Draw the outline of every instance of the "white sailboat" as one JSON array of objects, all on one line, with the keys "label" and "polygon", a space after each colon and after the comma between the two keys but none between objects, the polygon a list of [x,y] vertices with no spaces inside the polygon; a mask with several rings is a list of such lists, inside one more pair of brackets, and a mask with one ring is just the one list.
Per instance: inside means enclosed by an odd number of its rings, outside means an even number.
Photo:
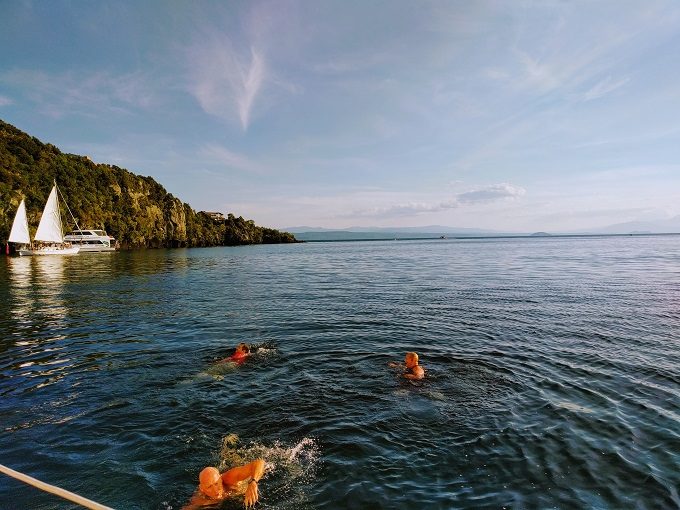
[{"label": "white sailboat", "polygon": [[24,198],[22,199],[14,219],[8,241],[19,245],[18,251],[21,255],[21,252],[29,250],[31,242],[29,233],[27,217]]},{"label": "white sailboat", "polygon": [[62,255],[77,254],[80,248],[64,242],[63,230],[57,192],[56,182],[49,196],[46,204],[35,236],[33,245],[31,246],[24,200],[18,208],[11,231],[9,241],[23,245],[18,251],[20,255]]}]

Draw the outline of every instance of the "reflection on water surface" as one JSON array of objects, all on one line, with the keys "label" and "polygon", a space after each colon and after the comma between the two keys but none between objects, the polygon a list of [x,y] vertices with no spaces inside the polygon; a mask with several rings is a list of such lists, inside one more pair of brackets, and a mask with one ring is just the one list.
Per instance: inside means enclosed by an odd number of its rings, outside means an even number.
[{"label": "reflection on water surface", "polygon": [[[72,257],[3,258],[0,265],[0,446],[5,464],[117,508],[179,508],[189,500],[203,465],[227,467],[239,458],[263,455],[271,467],[261,486],[261,508],[679,508],[680,352],[680,236],[629,238],[541,239],[343,243],[89,254]],[[12,501],[20,508],[70,508],[51,497],[3,479],[0,501]],[[409,350],[417,350],[429,376],[413,385],[385,366]],[[240,341],[267,347],[267,353],[228,368],[219,364]],[[230,500],[222,508],[241,508],[240,500]]]}]

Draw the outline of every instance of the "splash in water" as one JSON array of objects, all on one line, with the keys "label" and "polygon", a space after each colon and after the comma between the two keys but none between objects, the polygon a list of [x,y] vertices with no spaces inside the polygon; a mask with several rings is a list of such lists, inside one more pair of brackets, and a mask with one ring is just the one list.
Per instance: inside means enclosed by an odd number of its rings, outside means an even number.
[{"label": "splash in water", "polygon": [[262,486],[265,500],[267,494],[276,495],[277,499],[284,498],[288,501],[296,501],[302,505],[307,499],[302,488],[314,479],[320,456],[319,448],[315,440],[311,438],[304,438],[292,446],[276,441],[269,446],[255,442],[243,444],[237,434],[230,433],[223,438],[220,448],[218,470],[224,471],[234,466],[244,464],[259,458],[265,459],[265,482]]},{"label": "splash in water", "polygon": [[278,355],[278,349],[277,344],[271,340],[267,340],[257,344],[253,344],[250,346],[251,352],[251,356],[258,358],[266,358]]},{"label": "splash in water", "polygon": [[180,381],[184,384],[189,384],[198,381],[212,379],[217,381],[221,381],[227,376],[238,371],[243,363],[251,363],[260,361],[278,355],[278,350],[276,344],[272,341],[266,341],[258,344],[252,344],[250,347],[252,353],[248,356],[249,360],[244,360],[238,363],[227,358],[221,357],[214,361],[204,370],[187,379]]}]

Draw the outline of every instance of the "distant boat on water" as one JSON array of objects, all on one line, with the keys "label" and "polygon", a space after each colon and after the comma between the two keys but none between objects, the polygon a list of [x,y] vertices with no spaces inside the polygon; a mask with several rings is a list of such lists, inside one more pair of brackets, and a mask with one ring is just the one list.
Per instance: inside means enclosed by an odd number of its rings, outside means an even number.
[{"label": "distant boat on water", "polygon": [[20,256],[33,255],[66,255],[77,254],[81,248],[64,241],[63,231],[56,182],[55,182],[44,208],[36,234],[33,242],[31,242],[24,199],[21,202],[16,213],[8,241],[19,245],[18,252]]}]

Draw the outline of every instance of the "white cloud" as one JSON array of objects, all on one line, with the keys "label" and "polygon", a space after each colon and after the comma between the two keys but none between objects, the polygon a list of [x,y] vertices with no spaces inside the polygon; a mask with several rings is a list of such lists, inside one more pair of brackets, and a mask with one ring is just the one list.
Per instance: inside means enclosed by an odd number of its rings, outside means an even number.
[{"label": "white cloud", "polygon": [[676,176],[680,170],[680,166],[676,165],[643,165],[637,166],[614,168],[592,172],[582,177],[585,182],[592,181],[618,183],[629,183],[633,181],[645,180],[653,177],[666,176]]},{"label": "white cloud", "polygon": [[483,75],[491,80],[498,81],[506,81],[512,78],[511,74],[506,71],[502,69],[496,68],[488,68],[483,71]]},{"label": "white cloud", "polygon": [[276,196],[268,195],[264,198],[252,190],[244,191],[228,203],[210,207],[237,211],[246,217],[250,217],[264,225],[284,226],[312,224],[329,228],[345,228],[355,225],[367,226],[373,224],[385,226],[417,226],[429,222],[462,222],[471,227],[490,228],[509,228],[499,223],[497,218],[508,216],[507,207],[521,207],[521,203],[511,199],[524,193],[523,189],[510,185],[493,185],[477,188],[473,191],[493,190],[500,186],[507,186],[506,192],[484,201],[463,203],[457,198],[464,193],[457,194],[448,199],[438,199],[431,194],[417,194],[400,191],[390,191],[374,188],[364,188],[355,190],[335,191],[327,187],[296,189],[297,194],[292,198],[286,193],[280,193]]},{"label": "white cloud", "polygon": [[0,96],[0,107],[7,106],[13,104],[13,101],[9,98],[5,96]]},{"label": "white cloud", "polygon": [[382,207],[375,207],[357,210],[345,216],[352,217],[381,217],[408,216],[417,215],[425,213],[434,213],[456,208],[460,205],[454,199],[453,201],[434,203],[414,202],[410,202]]},{"label": "white cloud", "polygon": [[243,80],[243,94],[238,97],[239,116],[245,130],[249,123],[251,109],[255,98],[261,87],[265,74],[265,68],[263,56],[253,49],[251,49],[252,57],[249,69]]},{"label": "white cloud", "polygon": [[255,100],[260,92],[267,75],[267,68],[263,52],[252,46],[246,54],[239,53],[226,35],[214,33],[204,40],[197,43],[187,51],[189,90],[195,96],[203,110],[209,114],[228,121],[237,116],[243,129],[247,130],[251,120]]},{"label": "white cloud", "polygon": [[378,68],[384,65],[395,58],[393,52],[374,50],[368,53],[364,50],[335,57],[313,65],[312,69],[316,72],[323,75],[345,75]]},{"label": "white cloud", "polygon": [[525,194],[525,190],[520,187],[505,183],[492,185],[479,188],[466,192],[458,194],[456,198],[459,203],[464,204],[473,204],[483,202],[490,202],[500,200],[517,198]]},{"label": "white cloud", "polygon": [[200,155],[213,163],[226,166],[229,169],[241,171],[249,173],[260,174],[264,173],[265,169],[262,165],[254,161],[245,155],[234,152],[224,147],[214,144],[206,144],[200,151]]},{"label": "white cloud", "polygon": [[628,217],[639,219],[648,217],[651,219],[657,219],[660,217],[668,217],[668,214],[651,208],[641,207],[635,207],[633,208],[625,208],[599,209],[595,208],[580,210],[562,210],[558,213],[551,213],[545,214],[536,218],[537,221],[541,221],[547,224],[553,224],[559,222],[564,222],[575,219],[580,221],[587,220],[595,221],[601,219],[608,221],[614,222],[623,218],[627,219]]},{"label": "white cloud", "polygon": [[617,81],[613,81],[610,76],[597,83],[585,93],[583,95],[583,101],[589,101],[600,98],[627,84],[630,80],[628,77]]},{"label": "white cloud", "polygon": [[456,194],[452,199],[443,201],[417,202],[412,201],[388,205],[376,206],[356,210],[346,216],[367,217],[378,217],[409,216],[441,212],[462,207],[507,200],[517,198],[525,194],[524,188],[505,183],[476,188],[472,190]]},{"label": "white cloud", "polygon": [[644,43],[646,34],[654,33],[657,39],[672,37],[677,33],[678,12],[668,8],[668,2],[651,3],[646,12],[640,9],[614,11],[606,7],[598,13],[596,8],[587,18],[577,6],[567,3],[535,10],[536,14],[543,14],[539,25],[534,21],[518,26],[518,36],[513,48],[519,67],[512,81],[522,88],[533,89],[539,93],[560,92],[569,95],[586,84],[601,80],[587,92],[585,100],[594,99],[626,84],[627,78],[616,81],[606,77],[614,68],[621,67],[622,62],[638,57],[650,49]]},{"label": "white cloud", "polygon": [[75,114],[95,116],[105,112],[131,113],[140,108],[147,109],[155,104],[155,96],[147,76],[143,73],[113,74],[106,72],[97,72],[87,75],[77,75],[71,72],[55,74],[29,70],[16,69],[0,74],[0,82],[19,88],[32,101],[37,105],[37,109],[53,117]]},{"label": "white cloud", "polygon": [[517,51],[518,59],[523,68],[526,83],[534,86],[540,90],[545,91],[550,90],[559,85],[562,81],[558,75],[558,71],[550,64],[552,63],[539,60],[522,51]]}]

